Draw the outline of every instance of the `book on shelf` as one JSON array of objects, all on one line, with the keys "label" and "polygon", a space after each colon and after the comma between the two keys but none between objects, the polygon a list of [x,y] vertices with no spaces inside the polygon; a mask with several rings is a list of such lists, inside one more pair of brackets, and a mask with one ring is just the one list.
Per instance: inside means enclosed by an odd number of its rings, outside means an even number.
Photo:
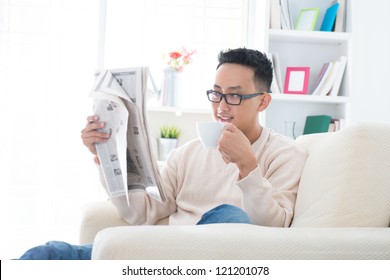
[{"label": "book on shelf", "polygon": [[333,61],[332,62],[329,75],[326,77],[325,82],[322,87],[321,87],[319,92],[318,95],[322,96],[326,96],[331,90],[333,86],[337,76],[340,66],[340,62],[337,60]]},{"label": "book on shelf", "polygon": [[266,53],[266,54],[272,65],[273,73],[273,79],[271,85],[271,93],[276,94],[281,94],[281,90],[279,85],[277,81],[275,69],[273,58],[271,53]]},{"label": "book on shelf", "polygon": [[339,5],[339,3],[337,2],[333,4],[327,9],[322,22],[320,29],[320,31],[332,31],[335,23],[336,18]]},{"label": "book on shelf", "polygon": [[303,134],[321,133],[328,132],[332,117],[328,115],[311,115],[306,117],[306,119]]},{"label": "book on shelf", "polygon": [[293,26],[292,17],[290,12],[289,1],[287,0],[280,0],[281,14],[281,28],[284,29],[289,30],[293,29],[294,24]]},{"label": "book on shelf", "polygon": [[347,62],[347,57],[345,56],[341,56],[339,59],[340,65],[338,70],[332,87],[330,92],[327,94],[330,96],[335,96],[339,95],[339,91],[340,87],[344,74]]},{"label": "book on shelf", "polygon": [[325,96],[329,93],[332,88],[333,85],[337,75],[337,72],[340,66],[340,62],[336,60],[337,61],[331,61],[328,66],[322,78],[312,93],[312,95]]},{"label": "book on shelf", "polygon": [[276,52],[277,53],[272,53],[272,58],[274,69],[276,81],[277,86],[278,84],[279,92],[282,93],[283,87],[281,69],[280,62],[280,58],[278,53]]},{"label": "book on shelf", "polygon": [[312,95],[325,96],[327,95],[332,96],[337,96],[339,91],[339,90],[345,70],[346,66],[347,58],[346,56],[342,56],[337,60],[325,63],[324,63],[321,69],[314,86],[314,90],[312,91]]},{"label": "book on shelf", "polygon": [[281,13],[280,0],[270,0],[270,28],[272,29],[276,29],[280,30],[281,28]]},{"label": "book on shelf", "polygon": [[331,64],[330,62],[327,62],[323,64],[315,82],[313,89],[314,89],[312,93],[314,95],[316,95],[316,90],[321,87],[321,83],[325,83],[324,82],[326,78],[326,77],[329,73],[328,69]]},{"label": "book on shelf", "polygon": [[346,1],[344,0],[336,0],[331,3],[333,4],[338,3],[339,5],[337,12],[337,13],[334,26],[334,32],[344,32],[345,28],[345,9]]},{"label": "book on shelf", "polygon": [[345,127],[345,119],[341,118],[340,119],[334,118],[332,118],[330,123],[329,126],[328,132],[334,132],[338,131],[343,128]]}]

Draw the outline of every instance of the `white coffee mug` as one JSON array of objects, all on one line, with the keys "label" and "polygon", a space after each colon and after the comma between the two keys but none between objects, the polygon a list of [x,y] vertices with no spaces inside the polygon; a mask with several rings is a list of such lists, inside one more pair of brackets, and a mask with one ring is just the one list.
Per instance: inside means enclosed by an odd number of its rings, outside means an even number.
[{"label": "white coffee mug", "polygon": [[223,130],[224,124],[220,122],[210,121],[206,121],[208,122],[198,122],[196,123],[198,136],[199,136],[204,147],[204,148],[208,149],[212,149],[217,147],[220,138]]}]

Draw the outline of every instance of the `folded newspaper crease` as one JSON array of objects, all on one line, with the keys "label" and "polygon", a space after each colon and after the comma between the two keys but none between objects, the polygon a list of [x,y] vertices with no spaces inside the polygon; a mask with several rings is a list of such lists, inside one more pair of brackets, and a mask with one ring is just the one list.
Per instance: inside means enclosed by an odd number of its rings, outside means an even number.
[{"label": "folded newspaper crease", "polygon": [[142,189],[154,198],[164,202],[166,199],[161,184],[161,179],[156,158],[151,146],[145,104],[145,96],[147,89],[148,67],[135,67],[123,69],[101,71],[97,76],[94,86],[90,95],[93,99],[93,113],[99,117],[100,121],[105,122],[105,127],[102,131],[110,133],[110,137],[106,143],[97,143],[96,147],[108,193],[111,197],[126,196],[129,204],[128,191]]}]

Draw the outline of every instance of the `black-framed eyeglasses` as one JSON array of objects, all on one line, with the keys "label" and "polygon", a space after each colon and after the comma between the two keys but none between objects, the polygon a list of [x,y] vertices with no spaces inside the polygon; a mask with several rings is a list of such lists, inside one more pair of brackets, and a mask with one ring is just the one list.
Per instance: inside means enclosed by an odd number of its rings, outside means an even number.
[{"label": "black-framed eyeglasses", "polygon": [[263,92],[259,93],[247,94],[244,95],[232,93],[228,94],[223,94],[213,90],[207,90],[206,93],[209,100],[210,101],[214,103],[219,103],[223,100],[221,99],[224,98],[227,104],[236,106],[241,104],[242,100],[251,98],[262,95],[265,93]]}]

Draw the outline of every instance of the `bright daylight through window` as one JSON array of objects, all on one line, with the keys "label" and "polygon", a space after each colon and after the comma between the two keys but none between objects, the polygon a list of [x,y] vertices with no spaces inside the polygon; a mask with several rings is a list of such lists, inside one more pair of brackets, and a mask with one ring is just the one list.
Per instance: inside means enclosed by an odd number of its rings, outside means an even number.
[{"label": "bright daylight through window", "polygon": [[163,58],[164,54],[186,47],[188,49],[195,49],[197,54],[193,56],[193,62],[183,70],[182,81],[182,106],[187,107],[209,107],[204,91],[212,86],[218,51],[224,49],[245,46],[247,41],[247,23],[248,5],[247,0],[214,0],[210,1],[186,0],[139,0],[135,1],[107,0],[104,63],[104,68],[119,68],[133,66],[149,66],[158,88],[161,84],[163,70],[165,66]]}]

